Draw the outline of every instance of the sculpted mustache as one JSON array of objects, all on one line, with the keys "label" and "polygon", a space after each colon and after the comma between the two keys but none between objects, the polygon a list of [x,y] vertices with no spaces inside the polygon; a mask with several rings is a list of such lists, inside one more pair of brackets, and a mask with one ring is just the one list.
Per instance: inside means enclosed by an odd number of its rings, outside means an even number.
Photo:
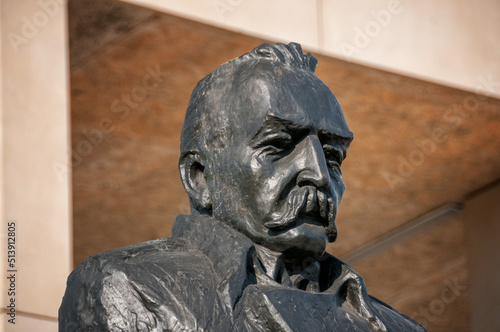
[{"label": "sculpted mustache", "polygon": [[320,217],[322,219],[328,222],[327,228],[335,227],[334,221],[335,215],[335,208],[332,197],[329,197],[322,191],[310,188],[300,188],[290,193],[287,203],[282,205],[278,211],[272,214],[272,220],[265,223],[264,226],[272,230],[282,230],[287,228],[292,225],[300,215],[305,215],[313,213],[317,213]]}]

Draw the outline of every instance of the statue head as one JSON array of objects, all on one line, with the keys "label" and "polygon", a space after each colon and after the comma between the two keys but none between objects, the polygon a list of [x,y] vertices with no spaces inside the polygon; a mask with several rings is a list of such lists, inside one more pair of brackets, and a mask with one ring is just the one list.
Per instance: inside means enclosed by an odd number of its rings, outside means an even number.
[{"label": "statue head", "polygon": [[179,165],[182,182],[189,196],[192,213],[205,214],[222,221],[244,234],[257,244],[282,253],[315,255],[324,253],[328,241],[335,241],[337,234],[335,219],[345,188],[340,167],[353,136],[346,123],[342,109],[332,92],[314,73],[317,61],[311,54],[304,55],[299,44],[262,44],[250,52],[222,65],[198,83],[190,98],[181,137],[181,154]]}]

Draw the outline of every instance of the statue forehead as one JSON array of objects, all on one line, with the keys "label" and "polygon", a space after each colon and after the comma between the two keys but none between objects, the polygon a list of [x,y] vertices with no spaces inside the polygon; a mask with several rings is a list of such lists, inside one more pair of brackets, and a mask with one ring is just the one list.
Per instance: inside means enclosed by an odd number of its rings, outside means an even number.
[{"label": "statue forehead", "polygon": [[232,114],[231,119],[238,128],[251,135],[258,131],[269,115],[303,126],[325,131],[350,139],[352,135],[348,127],[341,107],[330,89],[313,73],[305,69],[295,68],[279,64],[266,64],[266,66],[258,66],[240,71],[232,82],[231,93],[228,97],[233,100],[229,106]]}]

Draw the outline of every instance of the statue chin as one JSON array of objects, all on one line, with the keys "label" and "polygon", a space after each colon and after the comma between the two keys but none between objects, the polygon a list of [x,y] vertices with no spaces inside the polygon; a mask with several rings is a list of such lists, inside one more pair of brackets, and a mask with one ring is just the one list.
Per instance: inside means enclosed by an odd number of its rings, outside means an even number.
[{"label": "statue chin", "polygon": [[272,250],[283,253],[291,259],[304,259],[309,257],[319,259],[325,252],[328,241],[324,226],[317,223],[304,222],[299,219],[299,220],[294,227],[287,230],[279,231],[269,231],[270,238],[265,242],[260,244]]}]

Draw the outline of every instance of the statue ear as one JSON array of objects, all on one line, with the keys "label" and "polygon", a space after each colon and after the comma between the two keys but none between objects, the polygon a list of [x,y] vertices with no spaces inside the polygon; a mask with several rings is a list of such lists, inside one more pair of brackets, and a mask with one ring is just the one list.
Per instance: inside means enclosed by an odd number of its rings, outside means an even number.
[{"label": "statue ear", "polygon": [[211,210],[212,206],[212,202],[205,175],[205,167],[201,157],[197,152],[190,152],[182,155],[179,161],[179,169],[182,183],[191,200],[197,208],[200,207],[206,210]]}]

